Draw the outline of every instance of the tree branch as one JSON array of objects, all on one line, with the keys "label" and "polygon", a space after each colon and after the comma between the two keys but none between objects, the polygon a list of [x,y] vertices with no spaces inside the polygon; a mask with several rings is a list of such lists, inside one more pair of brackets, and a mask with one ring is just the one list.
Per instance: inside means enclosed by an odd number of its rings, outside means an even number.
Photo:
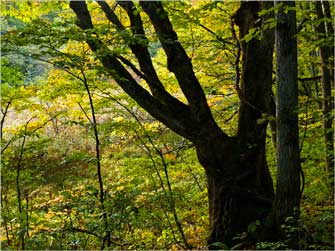
[{"label": "tree branch", "polygon": [[[133,36],[133,41],[127,41],[129,47],[138,60],[140,66],[140,70],[146,75],[147,82],[153,95],[159,98],[166,98],[167,93],[166,92],[163,85],[159,79],[154,69],[150,55],[148,49],[148,40],[146,36],[144,31],[140,14],[135,14],[134,12],[136,9],[135,5],[131,2],[127,1],[118,1],[119,5],[124,9],[125,9],[129,17],[131,25],[131,29]],[[122,24],[118,18],[108,4],[104,1],[97,1],[100,6],[104,12],[109,21],[116,25],[118,31],[126,31],[126,28]]]},{"label": "tree branch", "polygon": [[[192,127],[197,132],[200,128],[194,120],[188,106],[171,96],[161,101],[160,99],[153,97],[150,93],[137,83],[135,79],[131,75],[112,53],[102,42],[96,35],[94,36],[87,36],[86,41],[92,50],[97,56],[103,65],[121,88],[143,108],[157,119],[179,134],[191,140],[198,134],[189,129]],[[90,30],[94,28],[92,23],[90,14],[84,1],[70,1],[70,8],[76,13],[78,20],[78,26],[84,30]],[[170,103],[164,103],[166,99]]]},{"label": "tree branch", "polygon": [[123,31],[125,30],[125,28],[122,24],[119,19],[114,12],[110,7],[107,2],[103,1],[96,0],[98,1],[96,1],[100,6],[101,8],[104,12],[108,20],[114,24],[118,30]]},{"label": "tree branch", "polygon": [[3,115],[0,122],[0,138],[2,142],[3,134],[3,127],[5,120],[6,114],[7,116],[8,111],[13,99],[13,96],[8,102],[6,105],[4,111],[2,107],[1,106],[1,111]]},{"label": "tree branch", "polygon": [[321,78],[321,76],[316,76],[312,77],[308,77],[302,78],[304,77],[299,78],[298,76],[297,80],[300,81],[309,81],[320,80]]},{"label": "tree branch", "polygon": [[157,1],[147,2],[141,0],[140,4],[142,8],[148,15],[155,29],[164,50],[167,56],[167,64],[170,71],[174,73],[183,92],[188,101],[188,102],[193,113],[198,121],[206,121],[213,120],[212,115],[208,106],[205,95],[194,73],[192,64],[184,49],[178,40],[177,34],[174,30],[166,12],[163,7],[162,3]]}]

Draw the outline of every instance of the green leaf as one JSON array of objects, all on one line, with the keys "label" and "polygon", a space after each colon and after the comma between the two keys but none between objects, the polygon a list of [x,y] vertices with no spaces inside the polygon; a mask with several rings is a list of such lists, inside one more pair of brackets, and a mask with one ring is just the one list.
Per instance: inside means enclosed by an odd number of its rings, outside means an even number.
[{"label": "green leaf", "polygon": [[22,228],[24,229],[20,229],[20,230],[16,232],[16,235],[20,238],[24,236],[26,232],[26,228]]},{"label": "green leaf", "polygon": [[207,247],[216,247],[221,250],[229,250],[229,247],[225,244],[221,242],[216,242],[211,244]]},{"label": "green leaf", "polygon": [[256,222],[252,222],[254,223],[249,224],[247,229],[248,233],[255,233],[257,229],[257,225]]}]

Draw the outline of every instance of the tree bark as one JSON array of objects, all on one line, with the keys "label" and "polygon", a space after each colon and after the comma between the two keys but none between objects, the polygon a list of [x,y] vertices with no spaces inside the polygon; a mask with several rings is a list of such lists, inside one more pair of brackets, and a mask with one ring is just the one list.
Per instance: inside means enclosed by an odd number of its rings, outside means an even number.
[{"label": "tree bark", "polygon": [[[323,3],[322,4],[324,15],[324,17],[327,18],[327,21],[325,21],[326,33],[327,37],[333,37],[334,35],[334,30],[332,21],[334,20],[331,15],[331,10],[330,2],[325,0],[321,2]],[[331,81],[334,81],[334,45],[332,45],[329,50],[330,59],[329,57],[328,59],[328,64],[330,72],[330,77]],[[333,6],[331,7],[334,7],[334,3],[332,3]]]},{"label": "tree bark", "polygon": [[237,138],[232,138],[228,144],[227,140],[224,145],[216,138],[211,140],[208,145],[196,146],[199,161],[206,170],[208,185],[208,190],[209,208],[211,232],[208,241],[209,245],[220,241],[230,247],[237,243],[232,238],[246,231],[249,224],[257,220],[264,222],[271,211],[272,206],[273,190],[271,178],[269,173],[260,173],[259,169],[264,167],[264,159],[261,152],[250,154],[248,159],[244,159],[242,163],[239,141]]},{"label": "tree bark", "polygon": [[[126,10],[130,21],[132,34],[143,38],[141,43],[135,40],[128,46],[137,59],[140,69],[125,59],[112,53],[104,43],[96,36],[88,36],[86,41],[106,69],[124,91],[154,117],[176,132],[194,143],[199,161],[206,171],[208,183],[208,192],[211,232],[208,243],[223,242],[230,247],[234,245],[234,237],[246,231],[249,224],[255,220],[263,221],[271,213],[273,198],[273,187],[265,156],[265,141],[267,121],[259,122],[263,115],[270,113],[270,96],[272,80],[272,60],[274,36],[272,30],[263,30],[261,40],[254,38],[249,43],[243,42],[243,66],[241,90],[241,107],[239,113],[239,121],[238,136],[231,137],[222,131],[215,121],[207,104],[206,97],[194,73],[192,63],[178,39],[162,3],[157,1],[149,2],[141,1],[140,5],[149,18],[158,36],[166,55],[168,64],[168,70],[174,73],[179,85],[187,100],[186,105],[171,95],[165,90],[152,66],[148,52],[148,45],[143,43],[146,39],[140,15],[133,12],[136,8],[132,2],[120,2],[120,6]],[[242,4],[240,9],[235,18],[235,23],[240,27],[240,33],[245,35],[251,27],[262,27],[262,23],[267,17],[259,17],[256,12],[261,9],[272,7],[270,2],[248,2]],[[94,28],[85,2],[71,1],[70,6],[76,14],[78,19],[78,26],[85,32]],[[120,31],[125,29],[105,2],[98,2],[108,18]],[[139,85],[124,66],[125,63],[140,77],[144,79],[150,88],[151,93]]]},{"label": "tree bark", "polygon": [[[300,191],[300,174],[301,170],[299,154],[298,108],[297,79],[297,52],[296,29],[296,15],[295,10],[290,10],[296,6],[292,0],[285,2],[276,2],[283,5],[277,15],[276,39],[277,83],[277,156],[278,165],[277,180],[275,203],[274,213],[277,224],[281,224],[286,217],[293,216],[298,217],[301,196]],[[286,15],[285,10],[289,9]]]},{"label": "tree bark", "polygon": [[[211,226],[211,234],[208,243],[223,242],[230,247],[235,244],[232,238],[246,231],[249,224],[257,220],[264,222],[271,211],[274,193],[272,181],[266,161],[265,150],[266,128],[268,123],[266,119],[260,122],[264,115],[271,115],[272,64],[274,40],[274,33],[273,29],[262,30],[262,38],[252,38],[249,42],[243,41],[243,37],[249,32],[250,28],[261,28],[262,24],[270,15],[260,18],[257,14],[258,10],[272,8],[272,2],[244,2],[234,16],[234,22],[239,26],[242,49],[242,78],[240,90],[241,100],[239,114],[238,133],[236,138],[231,138],[229,143],[222,147],[215,147],[221,149],[222,167],[228,166],[226,171],[216,175],[212,175],[207,171]],[[205,162],[198,153],[200,163],[206,168],[209,161]],[[207,152],[205,156],[209,157],[211,153]],[[210,150],[209,145],[205,149]]]},{"label": "tree bark", "polygon": [[[333,122],[333,118],[332,113],[334,105],[332,95],[332,88],[334,84],[333,75],[334,77],[333,60],[330,59],[333,55],[334,46],[330,47],[324,45],[319,47],[319,52],[321,63],[321,72],[322,92],[323,100],[322,98],[323,121],[324,138],[325,150],[325,157],[326,171],[328,176],[330,189],[333,190],[334,184],[334,145]],[[318,19],[320,20],[326,17],[330,18],[329,6],[329,2],[323,2],[323,4],[319,1],[315,1],[315,7]],[[332,27],[329,23],[321,22],[316,28],[318,35],[319,39],[325,38],[329,35],[329,30],[333,32]],[[322,4],[326,13],[324,14]],[[326,26],[327,27],[328,33],[326,30]],[[326,14],[329,16],[324,15]]]}]

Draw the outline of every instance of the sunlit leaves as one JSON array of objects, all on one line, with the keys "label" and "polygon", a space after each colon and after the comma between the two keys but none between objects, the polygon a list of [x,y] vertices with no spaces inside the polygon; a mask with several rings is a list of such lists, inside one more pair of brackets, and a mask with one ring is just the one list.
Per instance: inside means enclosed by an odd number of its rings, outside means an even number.
[{"label": "sunlit leaves", "polygon": [[[169,130],[150,116],[120,90],[83,41],[88,37],[101,39],[113,55],[121,55],[138,65],[136,59],[130,55],[128,45],[136,42],[146,46],[147,41],[131,34],[130,23],[123,9],[112,1],[108,1],[125,27],[126,31],[120,31],[108,21],[95,1],[87,1],[96,29],[83,33],[75,26],[75,15],[68,7],[68,2],[44,1],[2,1],[1,32],[2,36],[1,81],[1,103],[2,113],[9,103],[9,110],[4,121],[2,145],[2,219],[10,241],[4,235],[1,241],[7,249],[20,249],[19,237],[25,237],[27,249],[100,249],[105,231],[102,215],[107,211],[108,223],[114,242],[109,249],[180,249],[180,238],[172,212],[171,198],[189,244],[198,249],[206,249],[205,243],[208,232],[208,218],[206,176],[199,163],[191,143]],[[177,2],[163,2],[181,43],[192,60],[195,73],[205,92],[208,104],[218,124],[231,135],[235,135],[239,103],[235,88],[235,74],[236,46],[231,34],[231,16],[239,6],[238,2],[203,1]],[[324,180],[325,172],[323,158],[321,111],[317,105],[321,100],[315,91],[315,82],[300,82],[301,91],[299,117],[300,125],[302,166],[305,173],[306,183],[303,202],[303,219],[307,222],[312,222],[309,227],[316,239],[328,242],[331,222],[330,205],[328,193]],[[318,56],[313,53],[319,45],[331,46],[332,37],[318,39],[312,27],[325,20],[317,20],[308,3],[299,2],[297,12],[301,30],[298,35],[299,45],[299,78],[312,77],[311,65],[320,66]],[[148,19],[139,6],[135,3],[142,18],[155,68],[164,86],[173,96],[186,103],[175,77],[166,67],[166,56]],[[98,198],[99,192],[95,168],[96,161],[93,128],[90,118],[90,105],[83,83],[85,79],[91,91],[96,112],[101,149],[102,178],[105,186],[106,210],[102,212]],[[18,207],[16,180],[21,146],[23,153],[20,168],[21,202],[24,209],[20,214]],[[269,135],[267,139],[268,164],[275,175],[275,152]],[[251,39],[260,34],[260,30],[252,29],[245,39]],[[274,117],[264,113],[258,122],[273,121]],[[262,29],[274,28],[276,22],[271,18]],[[249,226],[249,232],[254,232],[255,224]],[[145,85],[143,79],[136,79],[139,83]],[[224,244],[218,243],[218,247],[225,248]],[[167,189],[169,180],[172,190]],[[304,16],[310,18],[303,23]],[[316,86],[320,85],[317,78]]]},{"label": "sunlit leaves", "polygon": [[63,10],[66,5],[66,2],[60,1],[17,1],[16,2],[10,1],[2,0],[0,5],[1,7],[1,11],[2,15],[6,15],[9,16],[14,17],[24,22],[28,22],[39,17],[44,16],[48,16],[46,15],[52,16],[51,12],[52,13],[56,13],[58,11]]}]

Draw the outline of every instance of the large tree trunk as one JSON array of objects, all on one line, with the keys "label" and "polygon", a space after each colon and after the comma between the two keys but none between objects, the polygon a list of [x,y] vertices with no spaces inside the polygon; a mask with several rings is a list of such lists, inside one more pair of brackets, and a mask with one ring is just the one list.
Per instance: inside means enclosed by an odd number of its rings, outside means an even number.
[{"label": "large tree trunk", "polygon": [[[249,224],[257,220],[263,223],[271,211],[274,193],[272,181],[266,161],[265,150],[266,128],[268,123],[266,119],[261,121],[263,115],[269,115],[271,110],[272,63],[274,40],[274,33],[273,29],[263,30],[261,39],[254,38],[248,42],[242,42],[242,79],[240,91],[241,106],[240,104],[238,133],[237,137],[223,140],[221,146],[218,136],[210,140],[207,145],[196,145],[200,163],[205,167],[207,174],[211,232],[208,243],[222,242],[231,247],[234,243],[233,238],[247,230]],[[252,27],[261,27],[262,21],[256,23],[259,19],[257,12],[261,9],[271,7],[272,3],[246,2],[241,5],[234,18],[235,23],[239,26],[241,39],[245,36]]]},{"label": "large tree trunk", "polygon": [[240,146],[236,138],[232,138],[228,143],[226,139],[223,144],[218,138],[214,138],[207,143],[210,145],[197,146],[198,157],[201,164],[205,167],[208,181],[208,188],[209,208],[211,232],[208,242],[209,245],[217,242],[221,242],[231,247],[235,244],[233,238],[239,234],[247,231],[248,225],[257,220],[264,221],[271,211],[272,207],[273,191],[272,181],[270,175],[267,171],[264,152],[264,148],[249,154],[248,159],[241,158]]}]

